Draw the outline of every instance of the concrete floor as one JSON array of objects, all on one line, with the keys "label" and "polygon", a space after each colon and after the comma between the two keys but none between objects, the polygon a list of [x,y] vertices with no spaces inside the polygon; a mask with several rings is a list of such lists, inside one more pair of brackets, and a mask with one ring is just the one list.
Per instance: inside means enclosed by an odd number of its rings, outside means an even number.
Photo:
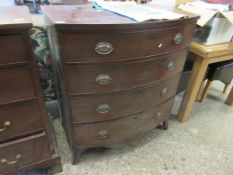
[{"label": "concrete floor", "polygon": [[55,131],[59,149],[61,155],[63,167],[63,172],[57,175],[233,175],[233,108],[223,104],[226,96],[219,91],[224,87],[221,83],[215,82],[207,98],[202,104],[196,102],[192,113],[188,122],[181,124],[177,122],[175,117],[182,99],[182,95],[177,96],[173,108],[168,131],[156,129],[153,130],[144,137],[133,142],[118,149],[108,149],[104,151],[89,151],[83,154],[81,161],[78,165],[74,166],[71,163],[70,153],[62,127],[59,120],[54,120]]}]

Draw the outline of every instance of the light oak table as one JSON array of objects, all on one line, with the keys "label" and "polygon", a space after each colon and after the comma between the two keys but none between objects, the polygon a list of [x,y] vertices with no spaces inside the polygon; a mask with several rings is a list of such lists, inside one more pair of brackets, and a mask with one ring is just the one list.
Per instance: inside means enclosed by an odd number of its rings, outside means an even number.
[{"label": "light oak table", "polygon": [[[190,47],[190,51],[194,53],[197,56],[195,60],[191,76],[189,80],[187,88],[183,99],[181,105],[177,118],[178,122],[183,122],[187,121],[192,110],[192,108],[197,96],[209,64],[228,60],[233,60],[233,43],[220,44],[216,45],[207,46],[194,42],[192,42]],[[233,91],[232,89],[226,101],[226,104],[232,105],[233,103]]]}]

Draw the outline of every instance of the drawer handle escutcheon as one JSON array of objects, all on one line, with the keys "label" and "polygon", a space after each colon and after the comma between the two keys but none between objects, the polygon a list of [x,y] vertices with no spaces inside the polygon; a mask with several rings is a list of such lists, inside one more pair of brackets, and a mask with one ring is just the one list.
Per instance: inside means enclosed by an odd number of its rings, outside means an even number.
[{"label": "drawer handle escutcheon", "polygon": [[110,105],[106,104],[101,104],[103,105],[99,105],[96,109],[97,112],[100,113],[106,113],[110,111],[111,109]]},{"label": "drawer handle escutcheon", "polygon": [[162,97],[166,96],[168,93],[168,88],[163,88],[160,94],[161,94]]},{"label": "drawer handle escutcheon", "polygon": [[112,47],[111,43],[105,42],[101,42],[97,43],[95,47],[95,51],[99,54],[104,55],[110,54],[113,50],[113,45]]},{"label": "drawer handle escutcheon", "polygon": [[181,44],[183,40],[183,38],[181,34],[182,33],[179,33],[175,35],[174,39],[174,43],[177,44]]},{"label": "drawer handle escutcheon", "polygon": [[98,138],[103,139],[108,137],[110,133],[106,130],[101,130],[103,131],[99,131],[96,135]]},{"label": "drawer handle escutcheon", "polygon": [[177,64],[173,62],[169,62],[169,64],[167,66],[167,70],[170,71],[174,70],[177,66]]},{"label": "drawer handle escutcheon", "polygon": [[7,129],[7,127],[11,126],[11,122],[9,121],[5,121],[4,123],[4,127],[0,129],[0,132],[2,132]]},{"label": "drawer handle escutcheon", "polygon": [[1,163],[4,164],[8,164],[9,165],[14,164],[18,162],[22,156],[21,154],[17,154],[16,156],[16,160],[14,161],[9,161],[11,162],[8,161],[4,158],[1,159]]},{"label": "drawer handle escutcheon", "polygon": [[97,84],[104,85],[111,83],[112,79],[111,75],[107,74],[102,74],[97,76],[95,81],[96,81]]},{"label": "drawer handle escutcheon", "polygon": [[159,120],[161,120],[163,116],[162,113],[163,112],[158,112],[156,115],[156,119]]}]

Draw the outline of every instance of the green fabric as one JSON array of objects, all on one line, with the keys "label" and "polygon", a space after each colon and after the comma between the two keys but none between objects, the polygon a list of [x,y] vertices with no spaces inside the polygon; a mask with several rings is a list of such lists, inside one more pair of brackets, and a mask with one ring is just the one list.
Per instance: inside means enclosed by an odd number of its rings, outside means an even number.
[{"label": "green fabric", "polygon": [[54,80],[54,76],[51,65],[51,59],[48,41],[48,37],[46,31],[41,27],[33,27],[31,30],[30,34],[31,34],[32,43],[34,51],[40,74],[40,79],[44,97],[46,101],[53,100],[57,99],[56,98]]}]

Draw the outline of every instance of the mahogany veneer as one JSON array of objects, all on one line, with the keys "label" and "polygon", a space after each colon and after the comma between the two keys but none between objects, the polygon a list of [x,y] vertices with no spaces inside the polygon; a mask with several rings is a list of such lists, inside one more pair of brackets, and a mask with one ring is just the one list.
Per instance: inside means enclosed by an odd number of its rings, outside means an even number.
[{"label": "mahogany veneer", "polygon": [[187,48],[190,43],[197,19],[197,17],[192,16],[182,19],[170,21],[155,21],[139,23],[127,18],[114,14],[98,10],[92,9],[90,5],[80,5],[78,6],[59,6],[43,7],[49,33],[50,43],[53,55],[53,66],[58,75],[57,80],[63,114],[63,124],[67,134],[73,157],[73,164],[77,163],[80,158],[81,153],[88,148],[97,147],[114,147],[131,139],[141,135],[162,124],[165,129],[167,128],[168,119],[187,53]]},{"label": "mahogany veneer", "polygon": [[10,7],[0,7],[0,17],[1,21],[0,26],[0,174],[3,175],[15,174],[21,170],[36,168],[48,168],[50,173],[61,171],[60,158],[57,153],[53,131],[50,127],[48,115],[44,103],[41,91],[35,58],[34,59],[29,31],[32,26],[29,11],[26,7],[20,7],[12,6]]}]

